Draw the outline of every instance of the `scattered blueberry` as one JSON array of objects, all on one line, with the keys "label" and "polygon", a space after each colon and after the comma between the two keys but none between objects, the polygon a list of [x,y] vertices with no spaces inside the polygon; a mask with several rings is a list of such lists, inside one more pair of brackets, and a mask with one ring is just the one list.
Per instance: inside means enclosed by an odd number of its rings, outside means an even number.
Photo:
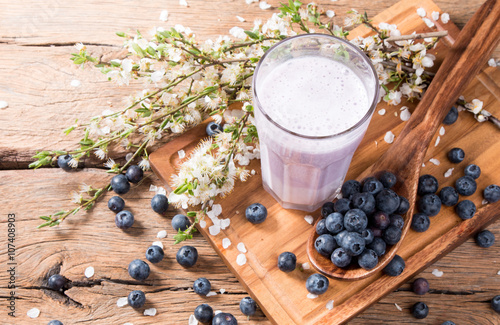
[{"label": "scattered blueberry", "polygon": [[150,269],[149,265],[145,262],[141,260],[137,259],[135,259],[129,264],[128,268],[128,272],[130,276],[134,279],[139,281],[143,281],[148,278],[148,277],[150,273]]},{"label": "scattered blueberry", "polygon": [[391,214],[395,212],[399,207],[400,201],[399,197],[395,192],[390,189],[385,189],[376,195],[376,206],[378,210]]},{"label": "scattered blueberry", "polygon": [[490,247],[494,244],[495,240],[495,235],[488,230],[484,230],[480,232],[475,236],[475,238],[476,244],[481,247],[486,248]]},{"label": "scattered blueberry", "polygon": [[139,290],[135,290],[131,292],[130,292],[128,296],[128,304],[133,308],[140,308],[144,306],[146,299],[145,294],[143,291]]},{"label": "scattered blueberry", "polygon": [[334,212],[327,216],[325,220],[325,225],[328,231],[333,234],[336,234],[344,230],[344,218],[342,214],[337,212]]},{"label": "scattered blueberry", "polygon": [[380,229],[375,227],[371,227],[370,229],[372,232],[375,238],[376,237],[382,237],[383,235],[383,230]]},{"label": "scattered blueberry", "polygon": [[61,321],[57,320],[52,320],[46,325],[64,325]]},{"label": "scattered blueberry", "polygon": [[441,324],[442,325],[456,325],[454,322],[450,321],[446,321]]},{"label": "scattered blueberry", "polygon": [[500,186],[493,184],[488,186],[484,189],[483,194],[484,199],[491,203],[494,203],[500,200]]},{"label": "scattered blueberry", "polygon": [[151,206],[153,210],[157,213],[161,214],[167,211],[169,205],[168,200],[166,196],[162,194],[157,194],[152,198],[151,202]]},{"label": "scattered blueberry", "polygon": [[180,214],[178,214],[173,217],[171,222],[172,228],[176,230],[177,231],[182,230],[180,231],[185,231],[191,224],[190,220],[187,217],[187,216]]},{"label": "scattered blueberry", "polygon": [[325,202],[322,206],[321,210],[321,214],[323,218],[326,218],[327,216],[335,211],[334,208],[334,203],[332,202]]},{"label": "scattered blueberry", "polygon": [[279,255],[278,260],[278,267],[281,271],[286,272],[290,272],[296,269],[296,255],[290,252],[284,252]]},{"label": "scattered blueberry", "polygon": [[340,246],[340,244],[343,240],[344,238],[348,233],[348,231],[346,230],[344,230],[340,232],[333,237],[335,238],[338,245]]},{"label": "scattered blueberry", "polygon": [[237,325],[237,321],[235,317],[232,314],[228,313],[220,313],[216,315],[215,315],[212,320],[212,325]]},{"label": "scattered blueberry", "polygon": [[206,132],[208,136],[212,136],[211,137],[216,135],[219,133],[223,132],[222,126],[221,125],[214,122],[210,122],[207,126],[206,128]]},{"label": "scattered blueberry", "polygon": [[329,280],[324,276],[318,273],[315,273],[308,277],[306,281],[306,288],[310,293],[318,295],[322,294],[327,291],[329,284]]},{"label": "scattered blueberry", "polygon": [[337,243],[341,246],[341,247],[345,249],[346,253],[352,256],[357,256],[361,254],[365,248],[365,241],[361,235],[355,232],[348,232],[342,239],[342,241]]},{"label": "scattered blueberry", "polygon": [[379,177],[380,182],[382,183],[385,188],[391,188],[397,183],[397,179],[395,175],[393,173],[386,171],[384,171]]},{"label": "scattered blueberry", "polygon": [[66,280],[62,275],[58,274],[53,274],[55,275],[50,276],[48,280],[48,286],[50,289],[58,291],[62,289],[66,283]]},{"label": "scattered blueberry", "polygon": [[390,220],[389,215],[381,211],[378,211],[372,216],[371,221],[374,227],[379,228],[377,229],[385,230],[390,224]]},{"label": "scattered blueberry", "polygon": [[126,174],[125,174],[129,182],[133,183],[135,184],[140,182],[143,178],[143,170],[137,165],[133,165],[127,168]]},{"label": "scattered blueberry", "polygon": [[424,278],[417,278],[412,284],[412,291],[417,294],[419,295],[423,295],[427,293],[429,290],[429,285],[428,281]]},{"label": "scattered blueberry", "polygon": [[329,257],[332,253],[335,248],[337,248],[337,244],[333,236],[329,234],[325,234],[320,236],[315,240],[315,242],[314,246],[317,252],[324,256]]},{"label": "scattered blueberry", "polygon": [[342,199],[338,199],[334,204],[334,208],[335,212],[340,212],[338,213],[344,214],[350,209],[351,209],[351,201],[345,198],[340,198]]},{"label": "scattered blueberry", "polygon": [[433,194],[437,192],[438,188],[438,182],[437,180],[434,176],[427,174],[419,177],[417,190],[417,194],[421,196],[428,194]]},{"label": "scattered blueberry", "polygon": [[198,279],[194,281],[193,288],[194,292],[200,295],[206,296],[210,291],[211,289],[211,284],[208,279],[201,277],[203,278],[198,278]]},{"label": "scattered blueberry", "polygon": [[399,242],[401,238],[402,232],[398,227],[393,226],[389,226],[384,232],[383,234],[383,238],[387,245],[394,245]]},{"label": "scattered blueberry", "polygon": [[72,169],[72,168],[69,164],[72,158],[72,156],[68,154],[64,155],[62,155],[58,157],[57,162],[58,166],[62,169],[66,171],[71,171]]},{"label": "scattered blueberry", "polygon": [[331,261],[338,267],[342,267],[340,268],[347,267],[351,262],[351,256],[347,254],[347,253],[344,248],[340,247],[336,249],[335,249],[331,256]]},{"label": "scattered blueberry", "polygon": [[368,223],[368,219],[366,215],[362,210],[358,209],[352,209],[347,212],[344,217],[344,228],[348,231],[353,231],[360,232],[367,228]]},{"label": "scattered blueberry", "polygon": [[460,148],[453,148],[448,152],[447,156],[451,163],[459,163],[463,161],[465,157],[465,155],[464,151]]},{"label": "scattered blueberry", "polygon": [[262,204],[258,203],[254,203],[247,207],[245,214],[247,220],[253,224],[259,224],[265,221],[267,217],[267,210]]},{"label": "scattered blueberry", "polygon": [[389,216],[390,220],[390,225],[402,230],[404,226],[404,220],[402,216],[401,215],[393,214]]},{"label": "scattered blueberry", "polygon": [[214,314],[212,307],[211,307],[207,304],[202,304],[198,306],[197,306],[194,312],[195,317],[199,322],[207,324],[212,322],[212,321]]},{"label": "scattered blueberry", "polygon": [[125,205],[125,203],[123,199],[117,196],[112,196],[108,201],[108,208],[112,211],[116,213],[122,211]]},{"label": "scattered blueberry", "polygon": [[361,230],[360,234],[363,238],[365,241],[365,246],[369,244],[373,241],[374,237],[373,231],[370,229],[366,229],[362,231]]},{"label": "scattered blueberry", "polygon": [[367,248],[373,250],[379,257],[385,254],[386,249],[386,245],[385,241],[381,238],[379,237],[375,237],[371,243],[367,245]]},{"label": "scattered blueberry", "polygon": [[128,181],[126,176],[122,174],[121,174],[114,176],[111,180],[110,184],[115,193],[120,194],[124,194],[128,192],[130,188],[130,184]]},{"label": "scattered blueberry", "polygon": [[492,309],[496,311],[498,313],[500,313],[500,295],[497,295],[492,299],[491,304]]},{"label": "scattered blueberry", "polygon": [[343,184],[341,188],[341,191],[343,198],[351,199],[350,198],[353,194],[358,193],[361,191],[361,185],[358,181],[354,180],[348,180]]},{"label": "scattered blueberry", "polygon": [[132,213],[130,211],[126,210],[121,210],[123,211],[118,212],[115,217],[115,223],[118,228],[123,229],[129,229],[134,223],[134,217]]},{"label": "scattered blueberry", "polygon": [[397,210],[396,211],[397,214],[404,214],[408,211],[410,206],[409,203],[408,199],[404,197],[400,196],[399,195],[400,200],[400,204]]},{"label": "scattered blueberry", "polygon": [[456,205],[455,210],[459,217],[463,220],[471,219],[475,214],[476,210],[476,206],[475,205],[472,201],[468,200],[463,200]]},{"label": "scattered blueberry", "polygon": [[443,121],[443,124],[448,125],[455,123],[458,117],[458,111],[456,107],[454,106],[452,106],[450,110],[447,114]]},{"label": "scattered blueberry", "polygon": [[469,176],[475,179],[479,178],[481,171],[480,167],[474,164],[469,164],[471,165],[466,166],[464,170],[464,172],[465,176]]},{"label": "scattered blueberry", "polygon": [[441,201],[439,197],[435,194],[426,194],[417,201],[417,206],[419,211],[427,215],[428,216],[433,216],[437,215],[440,211],[441,207]]},{"label": "scattered blueberry", "polygon": [[319,235],[328,234],[329,232],[327,228],[326,227],[326,220],[324,219],[320,219],[316,225],[316,233]]},{"label": "scattered blueberry", "polygon": [[463,176],[458,179],[455,184],[455,187],[457,191],[460,195],[468,196],[473,195],[477,188],[477,185],[475,181],[472,177],[468,176]]},{"label": "scattered blueberry", "polygon": [[151,245],[147,250],[145,255],[147,260],[152,263],[158,263],[162,261],[164,257],[164,253],[163,249],[159,246],[155,245]]},{"label": "scattered blueberry", "polygon": [[452,187],[449,186],[442,188],[440,192],[439,191],[439,196],[442,204],[446,206],[453,206],[458,203],[459,197],[458,192]]},{"label": "scattered blueberry", "polygon": [[373,195],[369,193],[364,192],[362,193],[355,193],[352,197],[352,201],[351,201],[353,208],[359,209],[366,213],[364,214],[370,215],[374,212],[375,212],[376,207],[376,203],[375,199]]},{"label": "scattered blueberry", "polygon": [[374,251],[370,249],[365,249],[363,253],[358,257],[358,265],[364,269],[366,270],[370,270],[374,268],[378,263],[378,254]]},{"label": "scattered blueberry", "polygon": [[384,267],[383,272],[388,275],[391,276],[396,276],[400,275],[404,270],[405,268],[405,263],[404,261],[399,255],[395,255],[393,259]]},{"label": "scattered blueberry", "polygon": [[424,232],[428,229],[430,225],[430,221],[429,217],[425,214],[421,213],[418,213],[413,216],[411,226],[412,229],[417,232]]},{"label": "scattered blueberry", "polygon": [[415,318],[419,319],[423,319],[426,318],[429,312],[429,308],[428,307],[425,303],[421,302],[418,302],[414,304],[412,308],[412,314]]},{"label": "scattered blueberry", "polygon": [[251,316],[255,314],[257,305],[256,306],[256,302],[250,297],[244,297],[240,302],[239,306],[241,311],[244,315]]},{"label": "scattered blueberry", "polygon": [[384,185],[378,180],[374,177],[368,177],[364,182],[362,190],[364,192],[371,193],[369,194],[375,195],[379,193],[383,188],[384,190]]},{"label": "scattered blueberry", "polygon": [[184,267],[191,267],[195,265],[198,257],[198,253],[196,248],[195,247],[186,245],[186,246],[181,247],[178,251],[176,255],[176,259],[179,264]]}]

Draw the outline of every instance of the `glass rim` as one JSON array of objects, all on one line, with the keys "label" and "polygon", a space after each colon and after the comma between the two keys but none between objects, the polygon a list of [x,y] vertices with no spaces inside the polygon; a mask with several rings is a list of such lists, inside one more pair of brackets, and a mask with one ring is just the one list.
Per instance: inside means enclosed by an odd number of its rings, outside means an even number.
[{"label": "glass rim", "polygon": [[[362,126],[373,113],[378,103],[380,88],[378,75],[371,61],[366,54],[353,44],[346,40],[332,35],[317,33],[310,33],[306,34],[302,34],[289,37],[275,44],[265,52],[257,64],[252,80],[252,92],[253,98],[257,107],[263,114],[268,121],[289,134],[306,139],[329,139],[342,136],[355,130]],[[332,39],[344,44],[359,54],[371,69],[375,80],[376,88],[370,107],[365,115],[354,125],[344,131],[333,134],[321,136],[311,136],[298,133],[290,130],[284,127],[275,121],[267,114],[259,100],[256,88],[256,80],[262,63],[271,52],[278,47],[279,47],[286,43],[299,38],[306,38],[308,37],[320,37]]]}]

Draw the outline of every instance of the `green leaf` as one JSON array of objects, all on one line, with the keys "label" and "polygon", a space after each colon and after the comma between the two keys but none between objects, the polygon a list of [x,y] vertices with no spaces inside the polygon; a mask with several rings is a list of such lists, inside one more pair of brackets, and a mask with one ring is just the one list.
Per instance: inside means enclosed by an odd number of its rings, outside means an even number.
[{"label": "green leaf", "polygon": [[251,39],[258,40],[259,38],[259,37],[256,33],[249,31],[244,31],[246,35],[247,34]]},{"label": "green leaf", "polygon": [[67,135],[73,131],[76,127],[75,126],[71,126],[67,128],[63,131],[65,135]]},{"label": "green leaf", "polygon": [[187,191],[188,189],[188,184],[183,184],[174,191],[174,194],[181,194]]},{"label": "green leaf", "polygon": [[37,225],[37,229],[44,228],[42,227],[50,226],[52,222],[50,221],[47,222],[42,224],[41,223],[38,227]]},{"label": "green leaf", "polygon": [[46,221],[51,221],[52,219],[50,217],[46,216],[40,216],[39,218]]},{"label": "green leaf", "polygon": [[56,213],[52,216],[57,216],[62,215],[67,212],[65,211],[60,211]]},{"label": "green leaf", "polygon": [[79,57],[74,57],[76,58],[72,58],[74,63],[77,64],[83,64],[85,62],[85,58]]},{"label": "green leaf", "polygon": [[189,211],[188,213],[187,211],[187,216],[190,217],[196,217],[197,213],[198,212],[193,211]]},{"label": "green leaf", "polygon": [[123,32],[116,32],[116,35],[120,37],[126,37],[126,34]]},{"label": "green leaf", "polygon": [[132,42],[132,47],[136,53],[140,56],[145,56],[145,53],[143,49],[136,43]]},{"label": "green leaf", "polygon": [[83,139],[79,141],[79,144],[83,146],[92,146],[94,143],[94,141],[90,139]]}]

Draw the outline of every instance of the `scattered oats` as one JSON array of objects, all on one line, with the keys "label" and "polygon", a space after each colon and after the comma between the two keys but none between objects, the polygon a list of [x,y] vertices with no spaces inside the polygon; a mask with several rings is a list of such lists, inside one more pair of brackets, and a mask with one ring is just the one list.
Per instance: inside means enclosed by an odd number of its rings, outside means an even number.
[{"label": "scattered oats", "polygon": [[424,8],[421,7],[417,9],[417,13],[420,17],[424,17],[426,16],[426,12]]},{"label": "scattered oats", "polygon": [[449,22],[450,18],[449,14],[447,13],[443,13],[441,16],[441,21],[445,24],[447,24]]},{"label": "scattered oats", "polygon": [[329,18],[333,18],[335,16],[335,12],[332,10],[327,10],[326,12],[326,16]]},{"label": "scattered oats", "polygon": [[428,27],[431,28],[435,26],[435,25],[431,20],[427,18],[423,18],[423,20]]},{"label": "scattered oats", "polygon": [[82,84],[81,83],[79,80],[73,79],[70,84],[72,87],[78,87]]},{"label": "scattered oats", "polygon": [[147,308],[149,309],[145,309],[143,314],[146,316],[155,316],[157,312],[156,308]]},{"label": "scattered oats", "polygon": [[305,270],[309,270],[310,268],[309,262],[308,264],[307,262],[302,264],[302,268]]},{"label": "scattered oats", "polygon": [[380,109],[378,112],[379,115],[385,115],[386,111],[385,109]]},{"label": "scattered oats", "polygon": [[188,7],[188,4],[186,0],[179,0],[179,5],[183,6]]},{"label": "scattered oats", "polygon": [[167,231],[166,230],[162,230],[157,233],[157,238],[163,239],[161,238],[166,238],[167,234]]},{"label": "scattered oats", "polygon": [[221,310],[216,310],[215,312],[214,310],[214,315],[216,315],[222,312]]},{"label": "scattered oats", "polygon": [[246,247],[245,247],[244,243],[241,242],[237,244],[237,248],[239,252],[240,251],[242,253],[246,253],[247,251]]},{"label": "scattered oats", "polygon": [[235,214],[238,215],[239,213],[238,209],[236,212],[235,210]]},{"label": "scattered oats", "polygon": [[444,173],[444,177],[447,178],[451,176],[454,169],[455,168],[450,168]]},{"label": "scattered oats", "polygon": [[314,218],[310,215],[306,215],[304,218],[306,222],[309,222],[307,223],[312,224],[314,220]]},{"label": "scattered oats", "polygon": [[212,206],[212,210],[214,214],[215,217],[218,217],[222,212],[222,208],[220,204],[215,204],[213,205]]},{"label": "scattered oats", "polygon": [[395,137],[394,134],[390,131],[389,131],[385,134],[384,139],[385,142],[390,144],[393,143]]},{"label": "scattered oats", "polygon": [[209,231],[210,235],[215,236],[219,234],[221,229],[220,230],[220,226],[214,225],[213,225],[209,227]]},{"label": "scattered oats", "polygon": [[229,238],[224,238],[222,241],[222,246],[225,250],[226,249],[231,245],[231,242]]},{"label": "scattered oats", "polygon": [[497,65],[497,63],[495,59],[494,58],[490,58],[492,59],[488,60],[488,65],[491,67],[496,67]]},{"label": "scattered oats", "polygon": [[27,316],[33,319],[36,318],[40,315],[40,310],[37,308],[33,308],[31,309],[27,312]]},{"label": "scattered oats", "polygon": [[123,307],[127,305],[128,305],[128,298],[126,297],[122,297],[117,300],[117,306],[119,307]]},{"label": "scattered oats", "polygon": [[0,109],[4,109],[8,107],[9,106],[8,102],[4,101],[0,101]]},{"label": "scattered oats", "polygon": [[243,254],[239,254],[236,259],[237,264],[241,266],[245,264],[246,264],[247,260],[245,255]]},{"label": "scattered oats", "polygon": [[155,185],[151,184],[149,190],[150,191],[152,192],[156,192],[158,189],[159,188]]},{"label": "scattered oats", "polygon": [[410,119],[411,115],[410,110],[409,112],[408,107],[404,106],[401,108],[400,119],[403,121],[408,121]]},{"label": "scattered oats", "polygon": [[334,306],[334,300],[330,300],[326,303],[326,307],[328,310],[332,310]]},{"label": "scattered oats", "polygon": [[498,270],[497,275],[500,275],[500,271],[499,272]]},{"label": "scattered oats", "polygon": [[439,143],[440,141],[440,136],[438,135],[435,142],[435,146],[436,148]]},{"label": "scattered oats", "polygon": [[439,12],[435,11],[433,11],[431,15],[431,17],[434,21],[438,21],[440,14]]},{"label": "scattered oats", "polygon": [[481,203],[483,206],[488,204],[490,202],[485,199],[483,199]]},{"label": "scattered oats", "polygon": [[378,147],[378,141],[375,140],[374,143],[375,141],[375,146]]},{"label": "scattered oats", "polygon": [[440,161],[438,159],[432,158],[428,160],[430,161],[428,162],[430,162],[437,166],[440,165]]},{"label": "scattered oats", "polygon": [[314,299],[318,297],[318,295],[316,294],[308,293],[307,296],[307,298],[312,299]]},{"label": "scattered oats", "polygon": [[186,155],[184,150],[179,150],[178,153],[180,159],[186,158],[185,157]]},{"label": "scattered oats", "polygon": [[169,12],[167,10],[163,10],[160,14],[159,18],[161,21],[166,22],[168,19]]},{"label": "scattered oats", "polygon": [[189,320],[188,325],[197,325],[199,324],[197,319],[196,319],[194,314],[191,314],[189,318]]},{"label": "scattered oats", "polygon": [[256,173],[256,172],[253,168],[251,171],[251,175],[255,175]]},{"label": "scattered oats", "polygon": [[205,296],[209,297],[211,296],[215,296],[218,294],[216,292],[212,291],[210,292]]},{"label": "scattered oats", "polygon": [[426,166],[425,163],[422,163],[422,167],[425,167]]},{"label": "scattered oats", "polygon": [[437,277],[443,277],[441,276],[445,273],[442,271],[437,270],[439,269],[434,269],[432,272],[433,275]]},{"label": "scattered oats", "polygon": [[151,244],[154,246],[158,246],[162,248],[163,249],[164,247],[162,242],[160,241],[156,241]]},{"label": "scattered oats", "polygon": [[230,224],[230,219],[228,218],[224,218],[226,219],[222,219],[220,225],[221,229],[223,230],[227,228]]},{"label": "scattered oats", "polygon": [[403,309],[396,303],[394,304],[396,308],[400,311],[403,311]]},{"label": "scattered oats", "polygon": [[235,17],[241,22],[245,22],[247,20],[245,18],[238,16]]},{"label": "scattered oats", "polygon": [[167,194],[165,188],[161,187],[160,187],[157,189],[157,193],[155,194],[165,195]]},{"label": "scattered oats", "polygon": [[127,153],[125,157],[126,161],[130,161],[132,159],[133,155],[132,153]]},{"label": "scattered oats", "polygon": [[91,266],[90,266],[86,268],[84,273],[87,278],[89,278],[93,276],[95,271],[94,272],[94,268]]},{"label": "scattered oats", "polygon": [[397,117],[398,116],[397,112],[394,112],[394,115]]},{"label": "scattered oats", "polygon": [[220,293],[223,294],[227,291],[224,289],[220,289]]},{"label": "scattered oats", "polygon": [[260,1],[259,4],[260,9],[265,10],[269,9],[273,6],[269,5],[266,1]]},{"label": "scattered oats", "polygon": [[439,131],[439,135],[443,136],[445,134],[445,130],[443,126],[442,125]]},{"label": "scattered oats", "polygon": [[199,223],[199,224],[201,228],[205,228],[206,226],[206,221],[205,220],[201,220]]}]

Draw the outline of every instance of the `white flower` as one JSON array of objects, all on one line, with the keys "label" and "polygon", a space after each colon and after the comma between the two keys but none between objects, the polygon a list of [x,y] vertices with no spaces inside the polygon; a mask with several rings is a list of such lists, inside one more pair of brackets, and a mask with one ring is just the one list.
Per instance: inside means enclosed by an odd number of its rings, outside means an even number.
[{"label": "white flower", "polygon": [[449,14],[447,13],[443,13],[441,16],[441,21],[445,24],[447,24],[449,22],[450,18]]},{"label": "white flower", "polygon": [[268,2],[265,1],[260,1],[259,4],[260,9],[265,10],[270,9],[272,6],[266,3]]},{"label": "white flower", "polygon": [[423,18],[423,20],[428,27],[431,28],[435,26],[435,25],[431,20],[427,18]]},{"label": "white flower", "polygon": [[169,12],[167,10],[163,10],[160,15],[159,18],[161,21],[166,22],[168,19]]},{"label": "white flower", "polygon": [[332,10],[327,10],[326,12],[326,16],[329,18],[333,18],[335,16],[335,12]]},{"label": "white flower", "polygon": [[247,34],[245,34],[244,29],[239,27],[234,27],[229,30],[229,32],[230,34],[235,37],[243,40],[247,38]]},{"label": "white flower", "polygon": [[103,149],[99,148],[95,148],[94,151],[95,156],[101,160],[104,160],[105,159],[107,155],[105,151]]},{"label": "white flower", "polygon": [[426,17],[426,10],[423,8],[421,7],[417,9],[417,13],[420,17],[424,18],[422,17]]},{"label": "white flower", "polygon": [[78,160],[74,158],[72,158],[68,163],[69,166],[73,168],[77,168],[78,166]]},{"label": "white flower", "polygon": [[432,67],[434,64],[433,58],[429,55],[427,55],[422,58],[422,66],[427,67]]},{"label": "white flower", "polygon": [[245,22],[246,21],[245,18],[242,17],[237,15],[236,18],[241,22]]},{"label": "white flower", "polygon": [[161,69],[162,70],[158,70],[151,74],[151,81],[154,83],[156,83],[162,80],[165,74],[165,70]]},{"label": "white flower", "polygon": [[113,159],[111,158],[110,157],[104,165],[106,167],[112,169],[116,167],[117,165]]},{"label": "white flower", "polygon": [[488,60],[488,65],[491,67],[496,67],[497,65],[496,60],[494,58],[490,58],[492,59]]},{"label": "white flower", "polygon": [[438,21],[439,19],[440,13],[436,11],[433,11],[431,15],[431,17],[434,21]]},{"label": "white flower", "polygon": [[475,114],[477,114],[482,111],[483,103],[481,100],[477,99],[473,99],[472,102],[473,103],[467,103],[465,106],[468,110]]},{"label": "white flower", "polygon": [[388,102],[389,105],[398,105],[401,103],[401,99],[402,93],[399,91],[397,91],[391,90],[384,98],[385,101]]},{"label": "white flower", "polygon": [[188,5],[187,1],[185,0],[179,0],[179,4],[182,6],[183,6],[187,7]]},{"label": "white flower", "polygon": [[78,42],[80,43],[76,43],[74,46],[77,51],[85,50],[87,48],[82,44],[84,43]]},{"label": "white flower", "polygon": [[142,170],[146,171],[150,169],[150,166],[149,159],[145,157],[142,157],[142,159],[140,163],[138,164],[141,169],[144,169]]},{"label": "white flower", "polygon": [[75,191],[72,191],[71,194],[71,202],[78,204],[82,203],[83,198],[81,194]]},{"label": "white flower", "polygon": [[128,59],[123,59],[121,63],[121,68],[122,66],[123,71],[127,72],[131,72],[132,70],[133,64],[132,60]]}]

